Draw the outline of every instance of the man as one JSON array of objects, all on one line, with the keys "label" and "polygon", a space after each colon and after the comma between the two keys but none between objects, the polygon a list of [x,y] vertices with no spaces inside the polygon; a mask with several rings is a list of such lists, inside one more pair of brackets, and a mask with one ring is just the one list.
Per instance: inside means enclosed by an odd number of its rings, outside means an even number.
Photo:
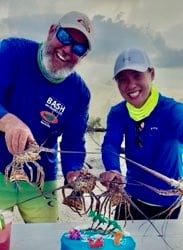
[{"label": "man", "polygon": [[[20,38],[10,38],[2,40],[0,44],[0,153],[0,208],[13,208],[16,204],[25,222],[55,222],[58,218],[58,207],[56,194],[51,192],[56,187],[57,165],[57,152],[53,153],[41,153],[41,158],[38,162],[43,168],[45,175],[45,180],[44,187],[42,191],[47,193],[46,198],[42,196],[36,199],[30,199],[39,195],[40,191],[37,186],[36,181],[36,177],[39,173],[35,166],[27,167],[23,166],[29,181],[33,171],[33,185],[23,181],[5,183],[4,178],[4,172],[6,167],[12,160],[14,155],[19,155],[23,153],[27,146],[36,141],[40,145],[49,148],[57,150],[57,139],[61,136],[60,146],[62,171],[66,181],[70,182],[77,177],[83,165],[85,157],[85,142],[84,135],[86,130],[88,118],[88,110],[90,99],[90,92],[83,79],[74,71],[74,67],[86,56],[91,49],[91,43],[93,34],[91,22],[85,14],[73,11],[62,16],[58,23],[51,25],[48,33],[47,40],[40,44],[38,42]],[[6,174],[10,177],[13,172],[10,166]],[[72,154],[73,151],[80,151],[84,154]],[[11,179],[15,179],[14,175]],[[67,151],[67,154],[62,152]]]},{"label": "man", "polygon": [[[172,188],[168,184],[139,167],[138,164],[146,166],[171,178],[178,180],[182,175],[183,161],[182,163],[183,125],[183,104],[160,94],[153,83],[155,75],[155,70],[151,63],[147,54],[142,50],[135,48],[129,48],[120,53],[115,62],[114,71],[114,78],[117,84],[120,93],[124,100],[111,108],[107,118],[107,129],[102,146],[102,154],[103,162],[107,171],[101,174],[101,180],[107,187],[111,181],[118,181],[122,183],[126,183],[125,189],[131,198],[133,203],[147,216],[153,218],[177,218],[180,211],[180,207],[170,210],[170,206],[174,206],[178,198],[176,195],[169,196],[167,190]],[[125,157],[131,161],[126,160],[126,181],[121,174],[120,163],[120,156],[121,144],[125,139]],[[139,219],[145,219],[145,216],[131,205],[130,211],[132,216],[128,215],[128,218]],[[116,210],[115,219],[125,219],[125,207],[119,206]],[[168,195],[161,195],[144,185],[143,183],[164,191]]]}]

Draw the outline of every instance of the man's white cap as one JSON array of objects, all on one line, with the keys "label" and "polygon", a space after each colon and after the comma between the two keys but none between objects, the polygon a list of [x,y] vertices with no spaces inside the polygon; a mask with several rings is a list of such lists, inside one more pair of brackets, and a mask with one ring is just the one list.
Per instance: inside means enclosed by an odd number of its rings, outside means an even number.
[{"label": "man's white cap", "polygon": [[93,34],[93,31],[91,21],[86,15],[80,12],[74,11],[70,12],[69,12],[60,18],[59,23],[60,26],[64,28],[72,28],[76,29],[80,31],[84,34],[88,41],[89,47],[90,51],[91,50],[91,46]]},{"label": "man's white cap", "polygon": [[114,69],[114,78],[116,77],[119,72],[126,70],[133,70],[141,72],[145,72],[147,69],[152,67],[151,63],[148,56],[145,51],[142,50],[137,48],[129,48],[120,53],[115,62]]}]

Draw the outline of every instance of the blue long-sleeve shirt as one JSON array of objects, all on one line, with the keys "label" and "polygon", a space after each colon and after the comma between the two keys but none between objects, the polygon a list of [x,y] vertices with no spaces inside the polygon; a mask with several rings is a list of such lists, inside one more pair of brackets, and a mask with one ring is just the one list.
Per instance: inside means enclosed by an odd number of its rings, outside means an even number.
[{"label": "blue long-sleeve shirt", "polygon": [[[38,144],[42,145],[45,141],[44,147],[53,148],[57,149],[57,139],[60,135],[62,138],[60,145],[62,151],[80,151],[84,154],[61,154],[61,159],[62,171],[65,177],[67,171],[81,169],[85,158],[85,143],[84,134],[86,130],[88,117],[88,110],[90,99],[90,92],[83,79],[75,72],[71,73],[65,80],[58,84],[50,83],[42,74],[38,66],[37,58],[39,43],[29,40],[18,38],[3,39],[0,43],[0,118],[8,112],[12,113],[18,117],[29,126]],[[47,153],[42,152],[39,164],[44,168],[45,174],[45,180],[55,180],[57,171],[57,154]],[[5,167],[12,161],[12,156],[8,151],[6,146],[4,133],[0,131],[0,172],[4,172]]]},{"label": "blue long-sleeve shirt", "polygon": [[[143,120],[143,127],[141,130],[137,129],[137,123],[129,116],[125,101],[119,103],[111,108],[107,118],[107,129],[102,146],[102,157],[106,170],[116,170],[120,171],[120,162],[119,157],[122,141],[125,140],[125,157],[159,172],[169,177],[178,180],[182,175],[183,171],[183,105],[170,98],[160,95],[158,103],[154,110],[148,117]],[[127,183],[126,187],[126,191],[133,197],[149,203],[160,205],[168,206],[176,200],[177,196],[166,196],[160,195],[144,186],[136,185],[138,181],[150,185],[159,189],[166,190],[171,189],[170,185],[148,173],[136,165],[126,160],[126,169],[127,167],[126,178]],[[141,139],[142,147],[137,144],[137,140]]]}]

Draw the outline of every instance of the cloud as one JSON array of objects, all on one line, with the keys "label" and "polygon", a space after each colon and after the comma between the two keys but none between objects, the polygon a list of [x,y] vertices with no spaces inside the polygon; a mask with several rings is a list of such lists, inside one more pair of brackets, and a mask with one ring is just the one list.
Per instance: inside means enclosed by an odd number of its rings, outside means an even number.
[{"label": "cloud", "polygon": [[121,17],[116,19],[117,21],[112,20],[111,18],[107,18],[101,15],[98,15],[93,18],[94,29],[95,31],[95,40],[92,54],[91,59],[101,63],[106,62],[104,64],[113,62],[117,55],[124,49],[128,47],[138,47],[143,49],[147,51],[153,63],[156,67],[163,68],[174,68],[183,66],[183,49],[172,48],[167,45],[166,41],[161,33],[153,31],[151,28],[147,27],[140,28],[135,25],[130,25],[125,22]]},{"label": "cloud", "polygon": [[[47,36],[48,30],[51,24],[57,21],[59,17],[50,15],[42,14],[34,14],[36,15],[31,15],[24,16],[26,15],[4,18],[1,22],[2,25],[3,23],[6,28],[7,26],[6,35],[6,36],[16,36],[23,37],[40,41],[44,40]],[[1,33],[1,37],[5,36],[5,34]]]},{"label": "cloud", "polygon": [[[124,49],[128,47],[138,47],[147,51],[156,69],[156,73],[158,85],[162,90],[175,96],[179,96],[181,93],[183,74],[182,70],[183,64],[183,47],[182,43],[183,37],[183,28],[182,9],[183,5],[182,0],[166,0],[166,4],[158,0],[151,1],[145,0],[78,0],[56,1],[46,0],[42,1],[38,0],[0,0],[0,18],[1,38],[8,36],[18,36],[42,41],[47,37],[47,33],[51,23],[57,22],[60,16],[71,10],[77,10],[86,13],[92,20],[95,33],[92,52],[84,59],[78,67],[78,70],[87,82],[92,92],[92,96],[93,100],[91,108],[98,114],[105,114],[104,110],[111,104],[121,99],[114,87],[114,83],[112,79],[114,62],[118,54]],[[96,110],[96,103],[100,102],[100,106]],[[104,96],[102,99],[101,94]]]},{"label": "cloud", "polygon": [[[90,57],[91,60],[103,63],[104,62],[109,63],[114,62],[114,58],[116,57],[119,52],[128,47],[140,47],[146,50],[152,57],[155,66],[168,68],[173,67],[183,67],[183,50],[168,47],[165,40],[161,34],[154,31],[147,27],[140,28],[135,25],[130,25],[126,23],[121,15],[117,15],[115,20],[106,17],[101,15],[95,15],[92,20],[94,28],[95,33],[93,45],[93,50]],[[41,41],[45,39],[47,35],[48,29],[51,23],[57,22],[60,16],[59,15],[39,14],[32,16],[28,16],[20,15],[3,19],[1,23],[1,27],[8,27],[8,32],[6,33],[6,37],[8,34],[19,36],[35,39]]]},{"label": "cloud", "polygon": [[[128,47],[139,47],[145,49],[149,54],[152,59],[155,66],[162,68],[178,67],[182,67],[183,62],[182,57],[182,47],[176,48],[176,46],[171,47],[166,38],[172,34],[177,34],[179,30],[175,30],[175,24],[168,25],[168,21],[164,22],[161,13],[164,7],[164,4],[159,4],[159,8],[156,9],[157,5],[157,0],[156,0],[148,6],[145,0],[133,1],[126,1],[114,0],[112,4],[110,0],[105,1],[105,7],[102,0],[100,3],[96,0],[91,1],[87,0],[78,0],[77,4],[71,0],[67,0],[65,4],[59,1],[54,3],[49,0],[45,0],[44,2],[36,0],[30,0],[25,3],[25,0],[0,1],[0,5],[3,9],[2,13],[3,18],[0,23],[1,31],[1,37],[10,35],[20,36],[41,41],[46,38],[49,27],[51,23],[57,22],[60,16],[72,8],[81,11],[89,13],[92,18],[95,34],[93,46],[93,50],[88,59],[97,63],[113,64],[118,53]],[[180,17],[180,9],[177,16],[179,28],[183,27]],[[171,6],[174,14],[175,14],[175,9],[170,0],[167,0],[167,5]],[[153,27],[160,27],[160,31],[154,30]],[[170,29],[163,31],[164,26]],[[156,12],[156,17],[152,17]],[[168,19],[168,10],[166,13]],[[178,4],[182,2],[178,0]],[[161,22],[161,25],[156,25]],[[101,12],[103,14],[97,14]]]}]

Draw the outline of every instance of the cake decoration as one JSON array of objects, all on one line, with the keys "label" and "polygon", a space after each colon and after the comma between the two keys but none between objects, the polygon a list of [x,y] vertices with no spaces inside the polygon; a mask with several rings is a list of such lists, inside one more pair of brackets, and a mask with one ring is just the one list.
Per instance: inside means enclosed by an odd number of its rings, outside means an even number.
[{"label": "cake decoration", "polygon": [[69,237],[70,239],[79,240],[81,239],[81,235],[80,230],[76,229],[71,229],[69,232]]},{"label": "cake decoration", "polygon": [[97,239],[89,237],[88,239],[89,247],[92,248],[99,248],[103,246],[104,244],[103,237],[99,236],[101,237],[95,238]]},{"label": "cake decoration", "polygon": [[115,245],[119,245],[120,243],[120,239],[122,238],[123,234],[123,232],[121,231],[117,231],[116,233],[115,231],[114,237],[114,241]]}]

